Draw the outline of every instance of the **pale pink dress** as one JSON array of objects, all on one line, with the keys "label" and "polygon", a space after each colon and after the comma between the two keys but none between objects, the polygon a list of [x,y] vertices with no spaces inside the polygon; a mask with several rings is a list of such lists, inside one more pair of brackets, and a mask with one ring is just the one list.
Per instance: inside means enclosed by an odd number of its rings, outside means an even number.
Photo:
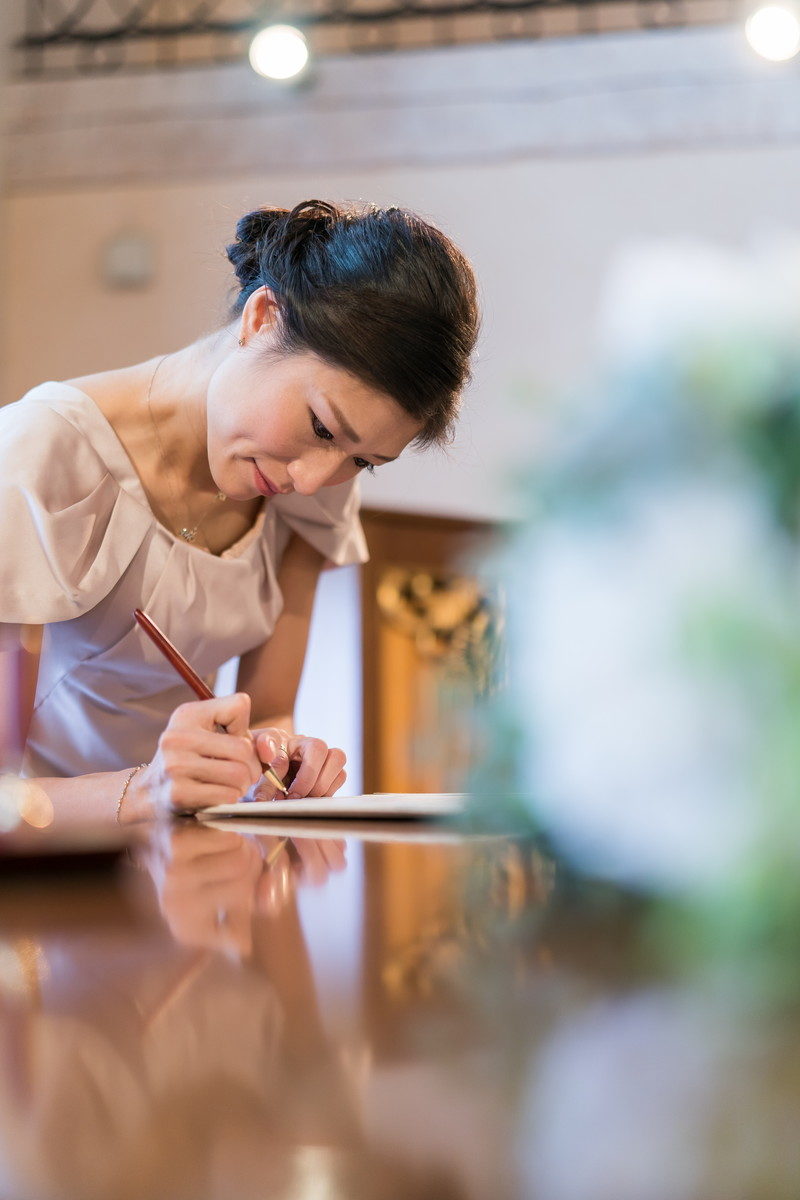
[{"label": "pale pink dress", "polygon": [[223,662],[262,644],[271,635],[283,604],[275,573],[292,530],[338,565],[365,561],[366,547],[358,515],[358,489],[354,482],[323,489],[314,497],[282,496],[267,502],[247,535],[218,557],[180,539],[156,520],[136,471],[111,425],[91,398],[71,385],[51,381],[33,388],[20,401],[0,409],[0,524],[4,547],[0,560],[0,622],[46,625],[34,712],[25,759],[25,774],[70,776],[93,771],[115,770],[149,760],[173,709],[194,696],[132,619],[133,608],[144,608],[203,677],[210,680]]}]

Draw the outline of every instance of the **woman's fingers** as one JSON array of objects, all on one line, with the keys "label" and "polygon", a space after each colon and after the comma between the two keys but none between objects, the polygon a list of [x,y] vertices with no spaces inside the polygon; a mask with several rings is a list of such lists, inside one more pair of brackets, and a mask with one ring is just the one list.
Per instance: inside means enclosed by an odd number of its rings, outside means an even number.
[{"label": "woman's fingers", "polygon": [[194,779],[184,779],[174,781],[167,780],[162,789],[163,802],[174,813],[191,813],[216,805],[237,803],[241,798],[242,793],[236,788],[230,788],[215,784],[201,783]]},{"label": "woman's fingers", "polygon": [[[262,761],[269,764],[278,776],[289,784],[288,798],[329,796],[339,789],[346,779],[344,750],[330,747],[320,739],[299,735],[292,735],[275,726],[254,731],[258,754]],[[259,787],[255,799],[266,800],[280,798],[280,793],[265,779]]]},{"label": "woman's fingers", "polygon": [[157,783],[163,801],[174,811],[193,811],[213,805],[235,803],[250,787],[249,776],[242,764],[188,755],[184,758],[168,757],[164,760]]},{"label": "woman's fingers", "polygon": [[347,778],[347,774],[345,770],[340,770],[330,787],[324,794],[327,796],[331,796],[343,786]]},{"label": "woman's fingers", "polygon": [[288,744],[292,736],[286,731],[277,727],[268,727],[253,731],[257,754],[262,763],[270,767],[282,780],[288,771],[289,763]]},{"label": "woman's fingers", "polygon": [[288,792],[288,798],[298,798],[310,796],[323,796],[332,794],[338,778],[343,772],[346,756],[342,749],[328,747],[326,743],[319,739],[297,736],[290,739],[288,748],[291,761],[298,764],[297,770]]},{"label": "woman's fingers", "polygon": [[169,723],[171,727],[213,730],[217,724],[224,726],[229,735],[248,736],[251,705],[250,698],[243,692],[224,697],[215,697],[209,700],[188,702],[175,709]]},{"label": "woman's fingers", "polygon": [[261,767],[248,731],[250,700],[245,694],[183,704],[175,710],[159,740],[157,753],[147,772],[148,782],[155,790],[159,803],[176,811],[194,811],[214,804],[233,803],[240,799],[261,776]]},{"label": "woman's fingers", "polygon": [[165,748],[161,754],[166,774],[176,782],[183,778],[236,789],[240,795],[247,791],[259,776],[250,764],[237,758],[230,759],[214,757],[193,746],[177,748]]}]

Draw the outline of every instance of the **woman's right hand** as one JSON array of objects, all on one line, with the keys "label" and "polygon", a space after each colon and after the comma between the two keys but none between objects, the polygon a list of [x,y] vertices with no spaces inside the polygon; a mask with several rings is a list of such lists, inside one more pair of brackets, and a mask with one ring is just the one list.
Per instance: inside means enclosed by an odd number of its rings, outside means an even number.
[{"label": "woman's right hand", "polygon": [[[132,778],[118,817],[122,823],[151,818],[162,813],[190,813],[213,805],[237,802],[261,777],[263,768],[259,762],[249,733],[250,699],[246,694],[239,694],[183,704],[175,710],[159,740],[156,753],[151,762]],[[216,725],[224,726],[228,732],[217,732]]]}]

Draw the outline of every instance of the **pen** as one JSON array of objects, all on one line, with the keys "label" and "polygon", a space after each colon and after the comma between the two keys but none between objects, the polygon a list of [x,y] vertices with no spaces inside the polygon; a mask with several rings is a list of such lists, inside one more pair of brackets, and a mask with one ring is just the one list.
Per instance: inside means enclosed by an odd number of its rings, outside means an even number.
[{"label": "pen", "polygon": [[[136,621],[178,673],[201,700],[214,699],[214,694],[205,682],[194,670],[183,656],[147,614],[137,608],[133,613]],[[264,776],[285,795],[288,789],[271,768],[263,763],[264,767]],[[218,731],[227,732],[223,725],[217,725]]]},{"label": "pen", "polygon": [[288,852],[289,837],[283,837],[272,849],[267,856],[263,865],[267,868],[271,867],[285,848]]}]

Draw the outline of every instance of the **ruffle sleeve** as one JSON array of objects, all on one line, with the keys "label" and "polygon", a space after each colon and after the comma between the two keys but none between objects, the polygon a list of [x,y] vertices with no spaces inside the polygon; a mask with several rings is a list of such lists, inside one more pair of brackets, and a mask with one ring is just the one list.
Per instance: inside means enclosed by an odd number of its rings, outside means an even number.
[{"label": "ruffle sleeve", "polygon": [[46,403],[20,401],[0,409],[0,526],[4,551],[0,556],[0,622],[40,624],[68,620],[89,611],[110,592],[131,562],[151,526],[151,513],[119,484],[84,433]]},{"label": "ruffle sleeve", "polygon": [[369,557],[366,541],[359,518],[360,495],[357,478],[345,483],[322,489],[313,496],[302,496],[296,493],[274,497],[271,503],[275,508],[280,520],[337,566],[365,562]]}]

